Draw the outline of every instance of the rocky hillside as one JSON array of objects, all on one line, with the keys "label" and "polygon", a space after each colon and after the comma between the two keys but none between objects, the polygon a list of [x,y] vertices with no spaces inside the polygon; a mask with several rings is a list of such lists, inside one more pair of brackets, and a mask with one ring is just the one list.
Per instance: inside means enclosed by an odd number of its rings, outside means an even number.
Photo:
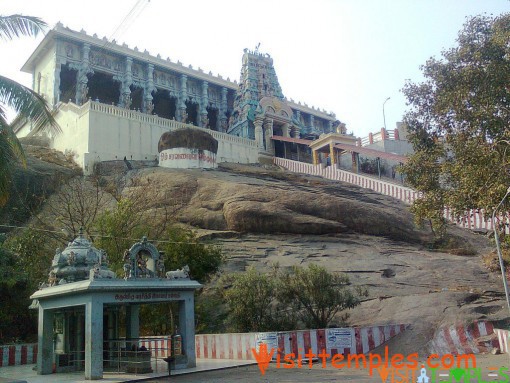
[{"label": "rocky hillside", "polygon": [[356,186],[309,176],[288,173],[278,168],[225,164],[216,170],[174,170],[155,167],[118,171],[125,166],[121,163],[100,169],[105,184],[115,184],[115,192],[125,196],[143,194],[153,217],[171,217],[180,223],[194,227],[202,237],[221,243],[228,259],[223,272],[243,271],[249,265],[267,269],[276,261],[283,267],[316,263],[324,266],[331,271],[348,273],[352,284],[367,287],[370,295],[351,314],[351,325],[397,323],[411,323],[413,328],[398,346],[400,352],[422,350],[438,326],[484,318],[496,321],[506,317],[504,296],[498,275],[488,272],[482,262],[481,256],[491,251],[490,244],[484,235],[450,227],[451,247],[456,255],[430,250],[431,232],[416,228],[407,206],[396,200]]}]

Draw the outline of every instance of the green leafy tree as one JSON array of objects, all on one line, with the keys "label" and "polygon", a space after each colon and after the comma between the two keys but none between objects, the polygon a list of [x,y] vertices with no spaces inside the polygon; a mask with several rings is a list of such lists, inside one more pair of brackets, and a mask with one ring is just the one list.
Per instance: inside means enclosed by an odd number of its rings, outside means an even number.
[{"label": "green leafy tree", "polygon": [[[361,303],[359,299],[348,287],[349,279],[345,274],[334,274],[329,272],[323,267],[311,264],[307,268],[293,267],[293,273],[286,273],[282,275],[279,281],[280,286],[279,290],[279,299],[289,305],[298,315],[300,320],[305,324],[307,328],[327,328],[331,321],[335,318],[336,314],[344,310],[353,308]],[[348,315],[344,314],[341,318],[342,323],[347,320]]]},{"label": "green leafy tree", "polygon": [[157,246],[165,253],[165,266],[166,270],[172,270],[179,269],[186,265],[190,267],[190,277],[202,283],[208,282],[213,275],[217,273],[221,265],[224,261],[224,255],[219,247],[200,242],[195,233],[191,230],[174,226],[170,226],[164,234],[164,240]]},{"label": "green leafy tree", "polygon": [[249,267],[245,273],[241,273],[225,276],[219,284],[228,286],[223,292],[223,296],[228,306],[228,317],[231,325],[234,331],[248,332],[249,331],[263,331],[286,330],[294,328],[295,322],[282,307],[277,300],[277,287],[278,289],[277,273],[264,273],[255,269],[254,267]]},{"label": "green leafy tree", "polygon": [[[55,133],[60,130],[45,100],[35,92],[28,88],[0,74],[0,207],[4,205],[8,199],[13,170],[16,163],[20,161],[24,164],[25,159],[22,147],[13,131],[13,127],[25,121],[30,121],[32,125],[31,135],[44,131],[51,131]],[[25,36],[37,36],[47,26],[40,18],[18,15],[0,16],[0,38],[4,40],[10,40],[16,37]],[[18,114],[14,121],[7,122],[6,107],[12,108]]]},{"label": "green leafy tree", "polygon": [[98,216],[95,227],[98,235],[94,241],[94,245],[98,248],[105,250],[108,255],[108,259],[111,265],[111,269],[119,275],[122,273],[123,259],[124,251],[128,249],[133,245],[135,241],[139,240],[145,235],[150,237],[150,228],[144,220],[139,211],[140,206],[138,206],[130,199],[124,198],[119,201],[114,209],[106,211]]},{"label": "green leafy tree", "polygon": [[[228,318],[234,330],[239,331],[271,331],[295,329],[299,322],[309,328],[326,328],[339,312],[352,308],[360,303],[358,296],[361,292],[354,294],[347,286],[349,282],[346,275],[329,273],[325,268],[311,264],[308,268],[293,267],[291,272],[284,272],[276,265],[270,273],[264,273],[251,267],[244,273],[240,273],[223,277],[219,284],[226,287],[223,291],[223,295],[228,308]],[[340,319],[344,323],[348,316],[344,314]]]},{"label": "green leafy tree", "polygon": [[[499,16],[479,16],[469,19],[459,33],[456,46],[442,52],[442,59],[430,58],[422,68],[425,81],[417,84],[408,82],[403,90],[411,108],[403,118],[409,132],[408,137],[414,147],[415,153],[402,169],[410,186],[423,193],[424,197],[416,202],[413,208],[418,222],[428,218],[439,236],[444,232],[443,210],[447,205],[456,217],[461,218],[469,209],[483,209],[488,218],[503,196],[510,183],[509,145],[510,141],[510,61],[510,13]],[[501,211],[508,211],[510,205],[506,204]]]},{"label": "green leafy tree", "polygon": [[7,239],[0,237],[0,344],[19,341],[32,341],[36,339],[37,325],[36,312],[28,309],[31,302],[29,298],[37,289],[39,284],[47,279],[49,267],[51,263],[51,256],[47,249],[49,245],[42,237],[32,230],[28,230],[17,236]]}]

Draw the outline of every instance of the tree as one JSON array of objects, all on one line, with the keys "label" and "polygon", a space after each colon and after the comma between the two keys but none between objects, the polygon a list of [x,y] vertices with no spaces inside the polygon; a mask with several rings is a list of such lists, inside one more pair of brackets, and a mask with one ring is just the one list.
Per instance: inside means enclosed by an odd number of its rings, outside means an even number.
[{"label": "tree", "polygon": [[[408,138],[416,151],[402,169],[410,186],[423,193],[423,198],[416,201],[413,207],[418,222],[428,218],[439,235],[444,232],[445,221],[442,216],[446,205],[458,219],[471,209],[482,209],[488,218],[503,196],[510,182],[510,128],[510,44],[510,13],[495,17],[477,16],[468,20],[458,35],[457,46],[442,52],[442,59],[431,58],[421,67],[426,81],[416,84],[408,82],[403,90],[411,109],[403,116],[409,132]],[[508,211],[510,205],[506,204],[501,211]]]},{"label": "tree", "polygon": [[[300,320],[305,324],[307,328],[327,328],[337,313],[346,309],[353,308],[361,303],[359,300],[347,287],[349,280],[345,274],[334,274],[329,272],[323,267],[311,264],[307,268],[293,267],[293,273],[283,274],[280,280],[279,299],[289,304],[298,315]],[[343,323],[347,320],[348,315],[344,314],[341,319]]]},{"label": "tree", "polygon": [[[295,329],[299,321],[308,328],[326,328],[340,311],[354,307],[360,303],[359,299],[347,288],[349,282],[346,275],[329,273],[325,268],[315,265],[311,265],[307,268],[293,267],[291,272],[283,272],[276,264],[271,273],[262,273],[251,266],[246,272],[223,277],[219,285],[226,285],[223,295],[228,306],[228,317],[235,331],[271,331]],[[345,313],[340,319],[344,323],[348,317]]]},{"label": "tree", "polygon": [[[51,131],[55,133],[60,130],[45,100],[34,91],[0,74],[0,208],[7,202],[14,164],[19,161],[25,162],[23,150],[12,128],[23,121],[31,121],[32,125],[31,135],[44,131]],[[18,15],[10,16],[0,16],[0,39],[9,40],[15,37],[26,36],[36,36],[47,26],[40,18]],[[9,107],[19,114],[10,124],[7,120],[5,107]]]},{"label": "tree", "polygon": [[48,276],[48,271],[51,264],[51,255],[48,251],[48,243],[34,232],[29,230],[16,237],[7,239],[0,233],[0,344],[18,341],[32,341],[36,339],[37,329],[36,311],[27,309],[31,302],[29,298],[37,289],[39,283],[45,281]]},{"label": "tree", "polygon": [[253,267],[249,267],[245,273],[239,273],[223,277],[220,283],[222,285],[227,285],[227,287],[223,292],[224,299],[228,306],[228,317],[231,325],[234,331],[246,332],[251,331],[264,331],[287,330],[294,328],[295,323],[277,300],[277,295],[278,279],[277,273],[263,273],[257,270]]},{"label": "tree", "polygon": [[224,255],[219,247],[205,244],[200,242],[193,231],[175,226],[170,226],[164,234],[164,240],[160,243],[159,248],[165,253],[165,266],[166,270],[173,270],[188,265],[190,269],[190,277],[202,283],[208,282],[210,279],[219,269],[224,260]]}]

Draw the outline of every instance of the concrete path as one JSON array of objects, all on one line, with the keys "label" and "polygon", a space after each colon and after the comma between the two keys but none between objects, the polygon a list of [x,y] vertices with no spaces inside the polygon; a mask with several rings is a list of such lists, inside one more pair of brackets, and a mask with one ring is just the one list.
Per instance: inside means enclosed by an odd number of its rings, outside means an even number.
[{"label": "concrete path", "polygon": [[[33,369],[35,365],[30,365],[3,367],[0,368],[0,383],[16,383],[20,382],[33,383],[65,383],[69,382],[78,383],[89,383],[89,380],[85,380],[83,371],[79,372],[44,375],[38,375]],[[102,381],[114,383],[127,382],[131,382],[164,377],[168,380],[168,372],[166,363],[160,361],[157,365],[153,364],[154,373],[148,374],[130,374],[111,372],[105,372]],[[253,361],[239,360],[207,360],[197,359],[197,367],[194,368],[172,371],[172,376],[206,371],[210,371],[253,364]]]}]

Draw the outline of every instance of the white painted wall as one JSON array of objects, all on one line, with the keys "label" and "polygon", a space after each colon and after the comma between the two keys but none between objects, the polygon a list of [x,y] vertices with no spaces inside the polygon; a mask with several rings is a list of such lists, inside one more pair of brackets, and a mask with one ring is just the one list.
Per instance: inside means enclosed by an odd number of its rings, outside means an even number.
[{"label": "white painted wall", "polygon": [[[42,95],[49,104],[53,106],[55,101],[54,98],[55,73],[56,61],[56,54],[55,49],[48,49],[44,55],[38,60],[33,72],[33,89],[37,92]],[[38,79],[39,73],[41,74],[40,86],[39,88]]]},{"label": "white painted wall", "polygon": [[[62,133],[52,139],[52,147],[63,152],[72,150],[76,155],[75,160],[84,170],[86,174],[92,172],[94,163],[102,161],[121,160],[125,157],[129,160],[158,160],[158,143],[161,135],[165,132],[185,127],[199,128],[172,120],[164,119],[159,117],[100,103],[90,101],[79,107],[72,103],[60,104],[56,119],[62,129]],[[203,129],[218,141],[218,152],[216,157],[218,162],[251,163],[258,163],[258,149],[254,140],[234,136],[224,133]],[[20,138],[29,132],[28,127],[24,127],[17,133]]]}]

